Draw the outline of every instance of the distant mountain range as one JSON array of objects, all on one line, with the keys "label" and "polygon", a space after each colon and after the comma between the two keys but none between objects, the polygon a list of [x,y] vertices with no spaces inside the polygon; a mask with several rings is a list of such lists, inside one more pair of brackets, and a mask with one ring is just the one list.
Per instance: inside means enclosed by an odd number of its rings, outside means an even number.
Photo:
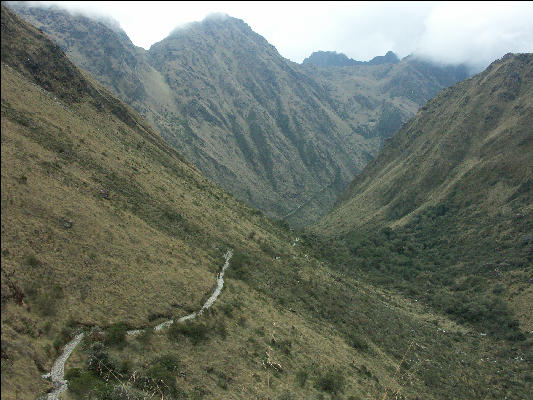
[{"label": "distant mountain range", "polygon": [[310,64],[323,67],[334,66],[343,66],[366,65],[395,64],[401,61],[393,51],[389,51],[383,56],[375,56],[372,60],[365,62],[355,60],[347,57],[345,54],[332,51],[318,51],[312,53],[309,57],[303,60],[302,64]]},{"label": "distant mountain range", "polygon": [[385,139],[389,137],[429,99],[441,89],[465,78],[467,74],[463,67],[444,68],[410,58],[398,62],[393,53],[344,70],[323,69],[309,63],[299,65],[281,57],[274,47],[242,21],[231,17],[207,19],[176,31],[147,51],[133,45],[124,32],[108,22],[70,14],[60,9],[13,6],[17,12],[52,38],[75,63],[87,71],[150,121],[166,141],[178,149],[205,174],[243,200],[273,217],[287,219],[294,227],[308,224],[323,215],[350,181],[375,155]]},{"label": "distant mountain range", "polygon": [[[491,64],[486,71],[441,92],[421,108],[420,112],[386,142],[378,157],[371,161],[362,172],[355,178],[341,197],[335,210],[324,222],[331,226],[331,232],[347,231],[357,227],[371,227],[377,224],[386,224],[392,226],[404,225],[431,207],[445,204],[448,213],[453,209],[466,211],[470,207],[476,207],[476,215],[483,209],[483,214],[494,215],[497,209],[508,205],[510,214],[523,214],[531,211],[520,208],[528,205],[531,182],[529,170],[533,161],[532,157],[533,87],[529,78],[532,72],[533,62],[531,55],[510,55]],[[486,182],[498,182],[499,201],[493,199]],[[357,214],[357,218],[346,218],[341,214],[352,215]],[[338,215],[337,223],[333,223],[334,215]],[[481,186],[487,191],[484,195],[480,191]]]}]

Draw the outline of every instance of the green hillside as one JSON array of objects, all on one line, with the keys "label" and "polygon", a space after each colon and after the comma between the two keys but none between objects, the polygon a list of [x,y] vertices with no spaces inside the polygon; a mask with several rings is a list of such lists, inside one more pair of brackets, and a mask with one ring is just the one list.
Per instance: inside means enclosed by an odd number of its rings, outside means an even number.
[{"label": "green hillside", "polygon": [[533,258],[533,204],[532,199],[533,155],[533,56],[529,54],[508,55],[489,66],[483,73],[443,91],[423,107],[421,111],[387,142],[383,150],[350,185],[335,208],[313,228],[315,232],[336,239],[327,239],[343,245],[328,251],[348,272],[365,271],[374,282],[399,289],[416,298],[422,298],[436,309],[447,313],[458,321],[470,323],[488,332],[513,340],[531,340],[533,292],[531,286]]},{"label": "green hillside", "polygon": [[[21,15],[51,37],[77,65],[83,68],[151,122],[165,140],[176,148],[206,175],[240,199],[274,218],[285,218],[292,226],[299,227],[316,220],[326,212],[351,180],[377,152],[384,140],[397,130],[422,105],[442,88],[467,77],[465,71],[458,69],[455,75],[440,67],[416,64],[408,60],[396,64],[364,65],[338,71],[293,63],[281,57],[275,48],[242,21],[234,18],[216,16],[177,30],[147,51],[134,46],[123,32],[108,23],[59,10],[13,6]],[[437,71],[446,75],[444,81]]]}]

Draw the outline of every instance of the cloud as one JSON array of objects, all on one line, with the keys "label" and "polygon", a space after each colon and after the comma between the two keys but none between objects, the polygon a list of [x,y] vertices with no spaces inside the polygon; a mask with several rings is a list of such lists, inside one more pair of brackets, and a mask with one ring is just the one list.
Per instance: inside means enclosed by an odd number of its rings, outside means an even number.
[{"label": "cloud", "polygon": [[412,51],[417,54],[433,60],[452,64],[459,63],[466,63],[478,69],[484,68],[492,61],[501,57],[509,52],[533,52],[533,3],[524,2],[522,3],[448,3],[436,5],[424,22],[426,28],[418,41],[418,46]]},{"label": "cloud", "polygon": [[474,3],[456,2],[307,2],[134,2],[128,3],[107,1],[99,2],[39,2],[40,5],[52,4],[91,16],[109,15],[118,21],[133,43],[147,49],[154,43],[163,39],[179,26],[201,20],[211,13],[222,13],[244,20],[250,27],[277,48],[281,55],[295,62],[300,62],[314,51],[327,50],[341,52],[354,59],[365,61],[391,50],[401,57],[413,54],[439,62],[448,64],[467,63],[475,69],[481,69],[508,52],[533,52],[533,2],[478,2]]}]

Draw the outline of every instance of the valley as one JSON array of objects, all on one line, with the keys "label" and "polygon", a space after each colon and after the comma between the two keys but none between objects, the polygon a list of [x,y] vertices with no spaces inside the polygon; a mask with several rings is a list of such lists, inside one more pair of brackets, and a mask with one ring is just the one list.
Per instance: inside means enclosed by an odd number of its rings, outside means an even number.
[{"label": "valley", "polygon": [[[412,58],[370,65],[326,66],[290,63],[240,19],[207,20],[175,33],[148,51],[136,48],[116,26],[52,10],[24,12],[38,22],[34,27],[2,4],[1,18],[2,374],[2,399],[261,399],[524,399],[532,392],[532,220],[531,182],[533,170],[532,54],[510,54],[492,63],[485,71],[454,85],[462,71],[437,69]],[[62,380],[68,381],[68,389],[55,396]],[[232,37],[238,45],[214,46]],[[243,195],[251,181],[258,191]],[[332,184],[320,197],[308,196]],[[278,219],[298,208],[292,218]],[[54,370],[51,381],[42,377]]]},{"label": "valley", "polygon": [[109,22],[70,14],[62,10],[13,5],[17,12],[52,38],[74,62],[135,109],[172,145],[208,177],[241,200],[274,218],[285,219],[291,226],[300,228],[313,222],[324,215],[354,176],[377,154],[385,139],[389,137],[429,99],[441,89],[468,77],[466,67],[442,67],[408,57],[398,62],[340,67],[321,67],[310,64],[296,64],[282,57],[273,46],[241,20],[234,18],[210,18],[175,31],[148,50],[135,47],[121,29]]}]

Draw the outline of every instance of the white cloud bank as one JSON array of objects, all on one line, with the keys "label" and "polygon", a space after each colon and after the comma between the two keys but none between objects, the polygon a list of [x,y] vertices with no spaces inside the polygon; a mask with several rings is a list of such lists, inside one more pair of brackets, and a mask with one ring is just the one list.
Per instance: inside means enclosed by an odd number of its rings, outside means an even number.
[{"label": "white cloud bank", "polygon": [[165,38],[175,27],[189,22],[202,20],[209,13],[220,12],[242,19],[277,48],[281,55],[295,62],[300,62],[314,51],[327,50],[345,53],[349,57],[363,61],[391,50],[402,57],[413,53],[443,63],[467,63],[476,69],[482,69],[494,60],[509,52],[533,52],[533,2],[404,2],[229,2],[106,2],[40,2],[41,5],[54,3],[68,9],[93,15],[107,15],[115,18],[126,32],[134,44],[145,48]]}]

